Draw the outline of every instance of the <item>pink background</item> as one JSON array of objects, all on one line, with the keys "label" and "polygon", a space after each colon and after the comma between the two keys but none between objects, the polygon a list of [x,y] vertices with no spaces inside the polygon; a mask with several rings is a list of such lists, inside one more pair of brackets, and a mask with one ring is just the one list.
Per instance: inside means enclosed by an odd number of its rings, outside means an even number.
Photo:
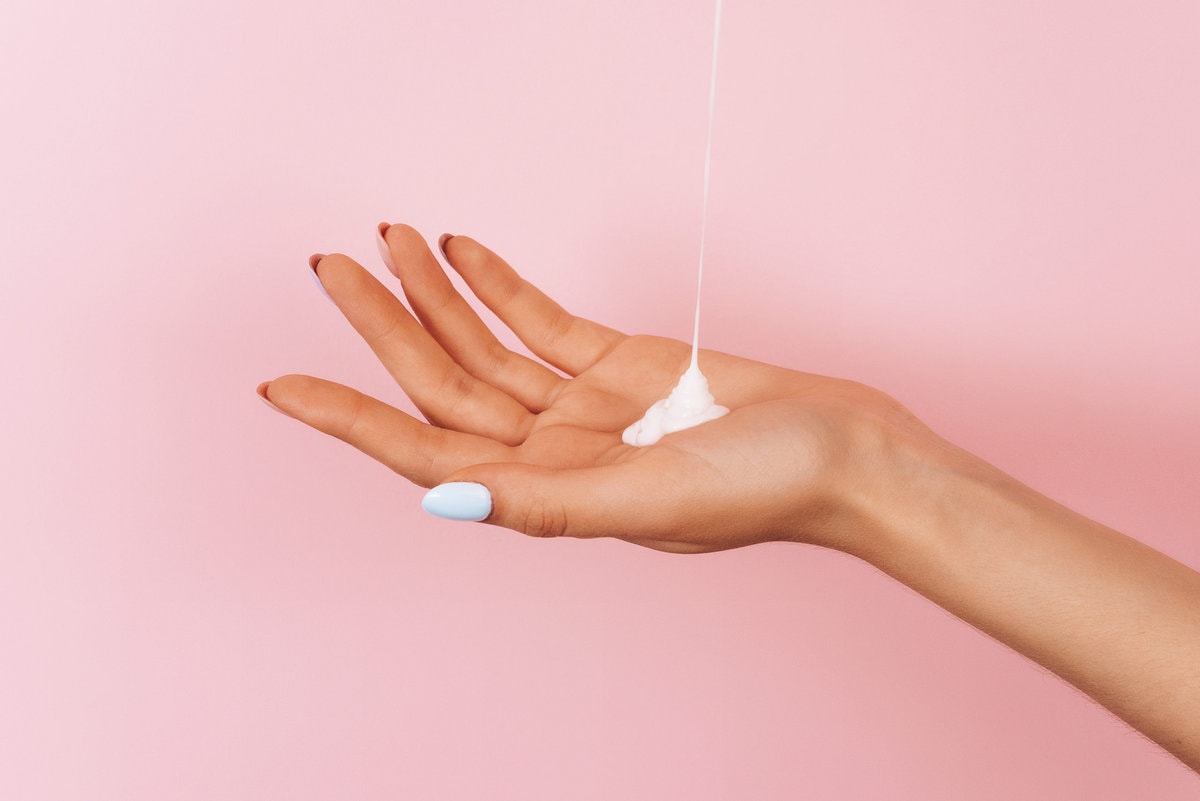
[{"label": "pink background", "polygon": [[[420,492],[359,454],[263,408],[253,386],[288,371],[327,376],[406,403],[305,273],[310,252],[343,250],[381,273],[372,234],[380,219],[472,235],[490,244],[573,310],[626,330],[689,336],[694,270],[712,11],[709,2],[172,2],[7,0],[0,9],[0,243],[3,247],[0,538],[0,797],[7,799],[1059,799],[1196,798],[1200,780],[1077,692],[858,561],[806,547],[771,545],[703,557],[673,557],[614,542],[536,541],[497,529],[434,520],[419,511]],[[877,385],[903,400],[936,429],[1044,491],[1196,567],[1200,513],[1200,322],[1200,6],[1193,2],[769,2],[727,2],[715,138],[705,345]]]}]

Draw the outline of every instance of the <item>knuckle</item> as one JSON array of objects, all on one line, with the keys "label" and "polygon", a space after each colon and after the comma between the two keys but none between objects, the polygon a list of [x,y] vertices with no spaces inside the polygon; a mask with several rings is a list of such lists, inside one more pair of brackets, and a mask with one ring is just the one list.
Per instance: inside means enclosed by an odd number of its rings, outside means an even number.
[{"label": "knuckle", "polygon": [[526,509],[523,517],[521,530],[529,536],[540,538],[552,538],[566,535],[568,528],[566,511],[561,503],[541,498],[537,498],[532,501]]},{"label": "knuckle", "polygon": [[493,340],[487,346],[482,358],[483,370],[485,376],[493,379],[502,376],[511,363],[512,353],[499,341]]},{"label": "knuckle", "polygon": [[552,348],[567,338],[576,324],[576,318],[565,310],[559,309],[550,321],[543,334],[543,342],[546,347]]},{"label": "knuckle", "polygon": [[364,396],[356,394],[346,408],[342,419],[338,421],[337,430],[333,433],[341,439],[352,443],[364,440],[369,434],[369,416],[367,412],[367,402]]}]

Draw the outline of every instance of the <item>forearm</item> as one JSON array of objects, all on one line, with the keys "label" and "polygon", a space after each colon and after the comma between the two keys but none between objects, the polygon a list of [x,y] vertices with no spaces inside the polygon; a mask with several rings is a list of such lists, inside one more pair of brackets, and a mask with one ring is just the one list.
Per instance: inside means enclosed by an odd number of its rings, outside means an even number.
[{"label": "forearm", "polygon": [[860,555],[944,608],[1065,679],[1200,772],[1200,573],[1134,540],[1066,509],[973,457],[943,453],[894,474],[905,481],[872,493],[875,539]]}]

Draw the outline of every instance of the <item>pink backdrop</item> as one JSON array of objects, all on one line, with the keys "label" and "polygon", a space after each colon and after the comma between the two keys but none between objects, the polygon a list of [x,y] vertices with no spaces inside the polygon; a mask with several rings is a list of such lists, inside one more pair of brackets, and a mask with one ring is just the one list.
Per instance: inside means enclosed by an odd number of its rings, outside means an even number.
[{"label": "pink backdrop", "polygon": [[[381,273],[372,234],[380,219],[472,235],[492,245],[573,310],[625,329],[688,337],[692,298],[668,288],[691,279],[697,244],[711,18],[709,2],[320,2],[7,0],[0,8],[0,242],[3,246],[0,541],[0,797],[7,799],[937,799],[1195,799],[1200,780],[1069,687],[857,561],[806,547],[772,545],[701,557],[672,557],[613,542],[535,541],[493,528],[437,521],[419,511],[420,492],[350,449],[266,410],[252,392],[257,382],[291,371],[323,375],[405,403],[305,272],[310,252],[343,250]],[[1200,513],[1200,322],[1200,6],[1194,2],[728,1],[715,137],[706,346],[874,384],[901,398],[938,430],[1050,494],[1196,567]]]}]

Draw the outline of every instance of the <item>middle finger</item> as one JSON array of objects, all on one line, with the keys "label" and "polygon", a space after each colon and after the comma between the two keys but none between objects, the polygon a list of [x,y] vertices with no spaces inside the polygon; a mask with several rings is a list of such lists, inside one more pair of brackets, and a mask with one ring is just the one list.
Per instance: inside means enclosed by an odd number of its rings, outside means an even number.
[{"label": "middle finger", "polygon": [[474,376],[500,389],[536,413],[548,408],[566,380],[540,363],[509,350],[496,337],[454,287],[418,232],[406,224],[379,225],[381,253],[389,269],[401,282],[405,295],[424,327],[441,345],[453,359]]}]

